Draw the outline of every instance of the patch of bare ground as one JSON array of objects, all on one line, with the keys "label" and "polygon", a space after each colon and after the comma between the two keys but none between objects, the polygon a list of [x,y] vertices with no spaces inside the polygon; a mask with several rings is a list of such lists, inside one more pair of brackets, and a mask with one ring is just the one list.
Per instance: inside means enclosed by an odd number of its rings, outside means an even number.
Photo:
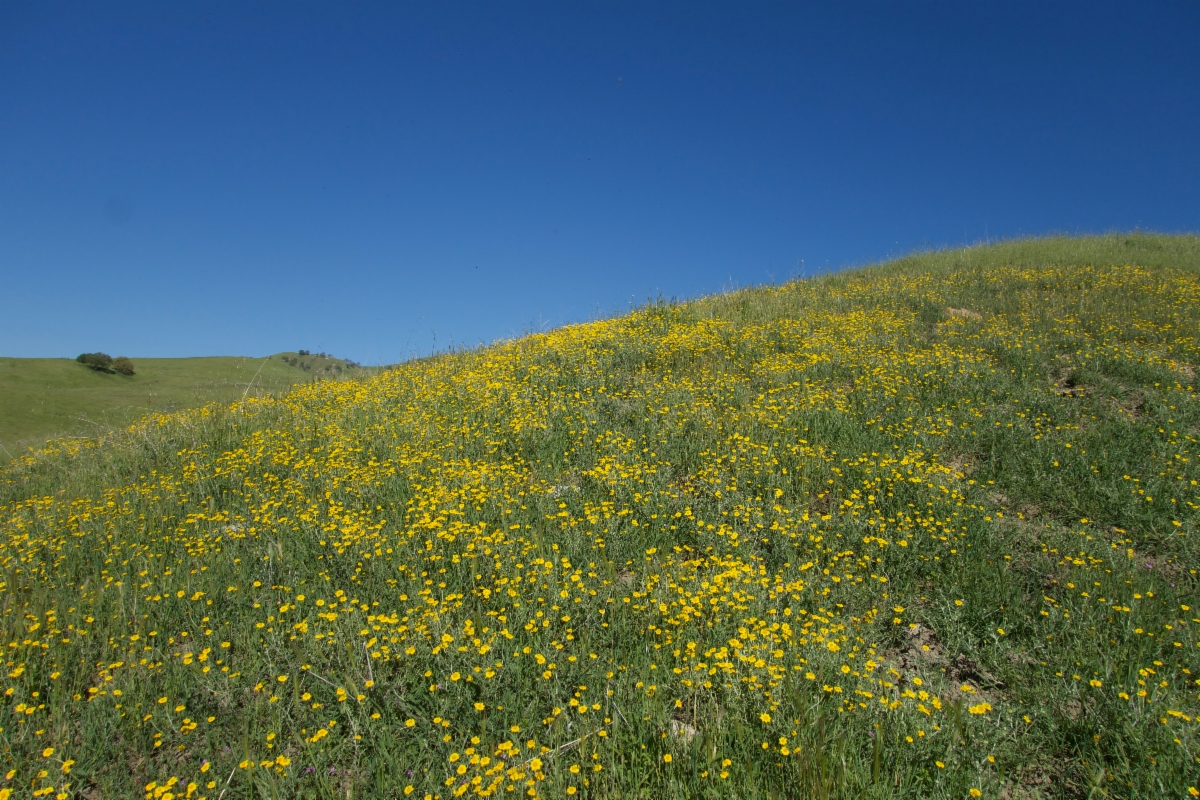
[{"label": "patch of bare ground", "polygon": [[617,574],[617,579],[623,586],[630,586],[636,581],[636,574],[631,571],[622,571]]},{"label": "patch of bare ground", "polygon": [[829,514],[833,503],[832,493],[827,491],[819,494],[815,495],[810,498],[809,509],[810,514],[821,516]]},{"label": "patch of bare ground", "polygon": [[697,729],[688,722],[674,718],[670,720],[669,728],[671,736],[680,741],[685,745],[689,744],[699,733]]},{"label": "patch of bare ground", "polygon": [[946,676],[952,680],[954,685],[947,693],[947,699],[953,700],[966,695],[971,698],[986,697],[991,693],[1002,692],[1006,687],[1005,683],[994,676],[973,659],[960,653],[946,668]]},{"label": "patch of bare ground", "polygon": [[1025,764],[1013,772],[1009,780],[1005,781],[997,796],[1001,800],[1035,800],[1053,796],[1055,784],[1062,784],[1056,777],[1057,771],[1046,765],[1040,763]]},{"label": "patch of bare ground", "polygon": [[1148,554],[1143,552],[1137,556],[1137,567],[1148,572],[1155,572],[1168,581],[1172,587],[1186,579],[1188,569],[1170,556]]},{"label": "patch of bare ground", "polygon": [[691,745],[698,737],[703,739],[699,749],[704,758],[711,760],[717,757],[717,739],[705,733],[720,730],[724,709],[721,705],[702,709],[695,703],[685,702],[672,710],[666,733],[685,747]]},{"label": "patch of bare ground", "polygon": [[973,466],[967,455],[960,453],[953,453],[945,460],[944,465],[952,470],[955,478],[960,479],[966,478],[973,470]]},{"label": "patch of bare ground", "polygon": [[1055,374],[1054,389],[1059,396],[1068,396],[1072,397],[1081,396],[1085,393],[1084,388],[1077,380],[1075,367],[1068,356],[1064,354],[1056,357],[1056,361],[1061,362]]},{"label": "patch of bare ground", "polygon": [[1005,683],[998,679],[967,654],[960,653],[952,658],[948,656],[932,628],[926,625],[917,625],[906,630],[906,641],[892,652],[884,654],[884,661],[902,674],[909,675],[922,671],[940,671],[951,685],[942,695],[944,701],[953,702],[961,698],[973,703],[991,699],[1006,689]]},{"label": "patch of bare ground", "polygon": [[903,672],[914,672],[921,669],[935,668],[944,672],[947,662],[942,648],[932,628],[925,625],[917,625],[906,630],[907,640],[891,656],[897,669]]},{"label": "patch of bare ground", "polygon": [[[1065,577],[1068,571],[1057,559],[1049,557],[1042,549],[1042,543],[1053,526],[1035,521],[1041,514],[1042,508],[1035,504],[1024,504],[1010,514],[1010,508],[1007,499],[1002,494],[993,496],[1004,500],[995,504],[1004,509],[1005,517],[996,523],[994,536],[1004,543],[1009,556],[1008,567],[1015,574],[1024,576],[1032,583],[1039,582],[1043,591],[1047,591]],[[1034,600],[1027,596],[1026,601]]]},{"label": "patch of bare ground", "polygon": [[1085,702],[1075,698],[1068,698],[1061,706],[1061,710],[1064,716],[1072,722],[1078,722],[1095,704],[1094,698],[1088,697]]},{"label": "patch of bare ground", "polygon": [[1042,508],[1039,504],[1033,503],[1027,503],[1018,508],[1016,513],[1019,519],[1029,521],[1036,519],[1042,513]]},{"label": "patch of bare ground", "polygon": [[1142,410],[1146,401],[1145,394],[1139,390],[1132,390],[1122,387],[1122,394],[1109,399],[1119,417],[1131,422],[1138,420],[1142,415]]},{"label": "patch of bare ground", "polygon": [[351,768],[331,768],[330,775],[335,778],[338,789],[344,793],[344,797],[348,800],[355,796],[354,790],[355,786],[360,785],[364,783],[365,773],[359,769]]},{"label": "patch of bare ground", "polygon": [[[1011,513],[1016,515],[1017,521],[1028,522],[1039,516],[1042,511],[1041,505],[1034,503],[1025,503],[1015,507],[1013,502],[1005,493],[994,491],[987,495],[988,502],[997,507],[1007,515]],[[1015,520],[1009,519],[1010,524]]]}]

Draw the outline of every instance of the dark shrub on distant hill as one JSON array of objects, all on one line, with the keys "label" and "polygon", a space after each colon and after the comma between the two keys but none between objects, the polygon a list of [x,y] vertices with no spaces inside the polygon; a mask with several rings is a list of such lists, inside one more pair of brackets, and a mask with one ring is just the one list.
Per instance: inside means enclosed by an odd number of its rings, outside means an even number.
[{"label": "dark shrub on distant hill", "polygon": [[76,360],[81,363],[97,371],[108,372],[112,372],[113,359],[105,353],[99,352],[95,353],[84,353],[78,356]]},{"label": "dark shrub on distant hill", "polygon": [[133,362],[128,357],[120,356],[112,361],[112,369],[121,374],[131,376],[135,374]]}]

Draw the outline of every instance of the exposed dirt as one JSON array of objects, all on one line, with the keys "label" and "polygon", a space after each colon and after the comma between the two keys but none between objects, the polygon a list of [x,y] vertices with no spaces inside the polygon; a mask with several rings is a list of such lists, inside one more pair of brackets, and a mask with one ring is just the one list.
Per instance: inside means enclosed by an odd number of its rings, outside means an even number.
[{"label": "exposed dirt", "polygon": [[1130,421],[1135,421],[1142,416],[1142,410],[1145,404],[1145,396],[1143,392],[1136,390],[1129,390],[1118,396],[1110,399],[1119,416]]},{"label": "exposed dirt", "polygon": [[809,508],[810,513],[820,515],[824,515],[829,514],[832,506],[832,496],[830,492],[824,492],[814,496],[810,499]]},{"label": "exposed dirt", "polygon": [[1030,503],[1024,505],[1017,510],[1018,517],[1023,520],[1031,520],[1039,516],[1042,510],[1041,505],[1034,503]]},{"label": "exposed dirt", "polygon": [[921,668],[935,667],[943,672],[947,665],[944,653],[933,630],[927,626],[920,625],[907,629],[907,641],[894,655],[897,666],[901,671],[914,671]]},{"label": "exposed dirt", "polygon": [[1154,555],[1144,551],[1137,556],[1137,566],[1149,572],[1156,572],[1170,582],[1172,586],[1186,579],[1187,573],[1187,568],[1169,556]]},{"label": "exposed dirt", "polygon": [[951,659],[946,654],[934,631],[924,624],[906,630],[907,640],[902,646],[892,653],[884,655],[884,661],[903,673],[938,670],[945,675],[950,685],[942,696],[943,700],[952,702],[960,698],[973,704],[982,700],[995,700],[995,693],[1004,691],[1006,687],[1003,681],[998,679],[967,655],[960,654]]},{"label": "exposed dirt", "polygon": [[669,726],[671,736],[680,741],[685,745],[689,744],[699,733],[696,728],[687,722],[676,719],[671,719]]},{"label": "exposed dirt", "polygon": [[1068,369],[1059,373],[1055,381],[1055,390],[1057,394],[1061,396],[1076,397],[1084,395],[1085,391],[1084,387],[1076,381],[1075,374],[1073,369]]},{"label": "exposed dirt", "polygon": [[1041,764],[1035,763],[1021,766],[1013,773],[1010,781],[1005,782],[998,795],[999,800],[1032,800],[1051,796],[1051,790],[1055,782],[1052,770]]},{"label": "exposed dirt", "polygon": [[[947,693],[947,698],[953,700],[961,696],[980,697],[986,697],[990,692],[1003,691],[1006,687],[1004,683],[985,670],[974,660],[964,654],[960,654],[947,667],[946,674],[955,684]],[[969,692],[962,687],[971,687]]]},{"label": "exposed dirt", "polygon": [[949,467],[955,473],[955,477],[961,479],[970,474],[973,470],[973,465],[965,454],[958,453],[954,453],[947,458],[944,462],[945,466]]}]

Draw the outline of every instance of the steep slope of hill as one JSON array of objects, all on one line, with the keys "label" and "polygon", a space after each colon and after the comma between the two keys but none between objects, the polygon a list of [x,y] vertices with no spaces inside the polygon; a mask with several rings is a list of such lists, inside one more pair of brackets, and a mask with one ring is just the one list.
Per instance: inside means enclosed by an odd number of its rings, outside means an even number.
[{"label": "steep slope of hill", "polygon": [[295,796],[884,797],[1186,796],[1196,784],[1200,617],[1197,613],[1200,415],[1194,374],[1200,359],[1200,244],[1195,237],[1110,237],[1021,242],[923,256],[864,270],[671,305],[406,365],[367,380],[307,384],[285,395],[151,418],[96,441],[62,443],[0,471],[0,556],[6,714],[0,715],[10,787],[114,796]]},{"label": "steep slope of hill", "polygon": [[205,405],[210,402],[230,403],[249,393],[278,392],[315,379],[361,374],[361,370],[342,360],[321,355],[304,355],[288,352],[264,358],[221,357],[166,359],[135,359],[135,374],[131,376],[95,371],[71,359],[0,358],[0,449],[0,463],[32,446],[38,447],[53,436],[90,436],[115,426],[127,425],[146,414]]}]

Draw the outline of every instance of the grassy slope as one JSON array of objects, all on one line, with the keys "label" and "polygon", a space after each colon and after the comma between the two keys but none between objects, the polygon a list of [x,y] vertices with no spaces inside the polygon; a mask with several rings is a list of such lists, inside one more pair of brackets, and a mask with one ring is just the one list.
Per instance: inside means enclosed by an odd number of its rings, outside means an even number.
[{"label": "grassy slope", "polygon": [[1030,241],[932,254],[817,280],[720,296],[407,365],[362,384],[331,382],[224,411],[180,414],[89,445],[60,446],[0,472],[0,559],[8,699],[0,734],[16,788],[55,785],[119,796],[175,776],[204,796],[396,797],[411,783],[419,796],[480,788],[603,797],[763,796],[916,797],[1181,797],[1198,783],[1200,412],[1193,379],[1200,362],[1200,241],[1195,237],[1114,236]]},{"label": "grassy slope", "polygon": [[[326,367],[346,367],[342,360],[314,356],[300,357],[293,353],[281,353],[269,358],[218,357],[175,359],[135,359],[135,376],[99,373],[69,359],[38,359],[0,358],[0,447],[0,464],[29,446],[38,446],[51,437],[65,435],[93,435],[110,427],[129,424],[143,415],[240,399],[253,379],[252,392],[278,392],[330,373]],[[284,355],[306,365],[308,369],[283,362]]]}]

